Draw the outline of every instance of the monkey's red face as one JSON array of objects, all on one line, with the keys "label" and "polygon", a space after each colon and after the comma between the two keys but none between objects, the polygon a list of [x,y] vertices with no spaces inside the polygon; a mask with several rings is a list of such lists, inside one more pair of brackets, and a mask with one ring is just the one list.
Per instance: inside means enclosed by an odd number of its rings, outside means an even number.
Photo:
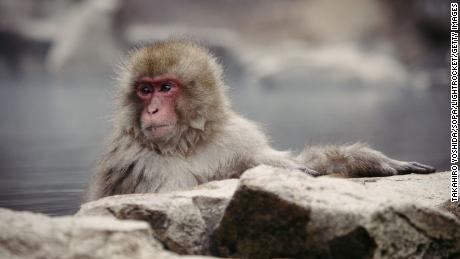
[{"label": "monkey's red face", "polygon": [[142,132],[149,138],[154,140],[168,137],[174,130],[178,121],[178,116],[175,109],[177,99],[180,94],[181,88],[180,80],[175,75],[161,75],[154,77],[141,77],[136,82],[136,94],[142,104],[142,111],[140,117],[140,121]]}]

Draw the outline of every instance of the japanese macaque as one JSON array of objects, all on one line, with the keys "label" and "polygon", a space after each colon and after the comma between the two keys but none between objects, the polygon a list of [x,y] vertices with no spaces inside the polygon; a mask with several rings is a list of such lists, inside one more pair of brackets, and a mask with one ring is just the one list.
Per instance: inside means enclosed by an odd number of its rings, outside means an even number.
[{"label": "japanese macaque", "polygon": [[134,51],[122,69],[118,91],[118,108],[114,116],[113,134],[92,181],[88,195],[89,200],[117,194],[166,192],[194,186],[214,180],[239,177],[245,170],[261,164],[303,171],[312,175],[340,175],[345,177],[386,176],[411,173],[430,173],[436,171],[432,167],[414,162],[405,162],[392,159],[362,144],[355,144],[346,146],[308,147],[297,156],[285,151],[278,151],[271,147],[265,134],[252,122],[233,111],[226,93],[227,87],[222,78],[222,69],[208,50],[198,44],[177,40],[168,40]]}]

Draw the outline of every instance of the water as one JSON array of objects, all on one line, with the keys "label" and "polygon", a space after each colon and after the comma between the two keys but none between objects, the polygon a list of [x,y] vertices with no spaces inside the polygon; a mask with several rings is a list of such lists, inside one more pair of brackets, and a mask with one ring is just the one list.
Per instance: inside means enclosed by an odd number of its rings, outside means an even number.
[{"label": "water", "polygon": [[[107,81],[87,82],[52,82],[45,80],[29,80],[19,83],[3,82],[0,87],[0,173],[0,206],[20,210],[29,210],[54,215],[74,214],[79,206],[91,172],[101,151],[104,137],[110,130],[109,116],[112,109],[112,82]],[[413,90],[394,88],[386,89],[342,87],[293,87],[266,90],[256,86],[234,88],[232,92],[234,107],[247,117],[259,122],[271,136],[274,146],[280,149],[302,150],[304,144],[346,143],[359,140],[364,141],[393,157],[406,160],[415,160],[436,166],[439,170],[447,170],[449,163],[449,107],[447,90]]]},{"label": "water", "polygon": [[0,206],[21,210],[31,210],[54,215],[71,214],[75,212],[78,207],[89,177],[91,169],[94,165],[100,151],[104,136],[109,129],[107,117],[110,113],[111,105],[111,90],[108,82],[74,84],[67,82],[56,83],[28,81],[18,85],[3,85],[0,89],[0,115],[3,121],[0,127],[0,171],[2,178],[0,185]]}]

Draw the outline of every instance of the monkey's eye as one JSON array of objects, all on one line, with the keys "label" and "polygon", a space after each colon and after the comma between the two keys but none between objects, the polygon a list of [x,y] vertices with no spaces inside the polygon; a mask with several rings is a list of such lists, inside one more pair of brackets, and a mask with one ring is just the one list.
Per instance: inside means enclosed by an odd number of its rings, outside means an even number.
[{"label": "monkey's eye", "polygon": [[153,91],[153,87],[149,84],[143,83],[141,83],[138,87],[137,91],[139,96],[146,96],[150,95]]},{"label": "monkey's eye", "polygon": [[170,82],[166,82],[161,84],[161,87],[160,91],[163,92],[167,92],[171,90],[173,86],[174,85]]}]

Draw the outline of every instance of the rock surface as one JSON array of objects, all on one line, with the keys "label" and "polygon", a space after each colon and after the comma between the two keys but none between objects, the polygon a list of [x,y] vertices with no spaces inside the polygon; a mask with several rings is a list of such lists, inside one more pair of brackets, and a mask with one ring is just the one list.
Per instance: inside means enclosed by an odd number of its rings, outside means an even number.
[{"label": "rock surface", "polygon": [[261,166],[246,172],[240,180],[234,179],[212,182],[184,191],[160,194],[138,194],[107,197],[84,205],[75,217],[52,218],[38,214],[0,209],[0,258],[201,258],[192,256],[181,256],[165,251],[155,238],[161,242],[166,249],[182,254],[215,254],[226,257],[263,258],[287,257],[296,258],[424,258],[453,257],[460,255],[460,221],[447,211],[458,213],[458,205],[444,202],[449,198],[449,172],[426,175],[407,175],[379,178],[342,179],[326,177],[313,178],[299,172],[284,170],[266,166]]},{"label": "rock surface", "polygon": [[[378,179],[373,182],[369,179],[363,179],[350,181],[325,177],[313,178],[298,172],[291,172],[264,166],[260,166],[245,173],[235,194],[227,209],[220,225],[213,235],[213,250],[221,256],[252,258],[290,257],[297,258],[428,258],[454,257],[460,255],[460,221],[450,214],[435,208],[436,202],[444,200],[443,190],[448,195],[448,185],[441,186],[446,173],[440,173],[429,176],[402,176]],[[414,178],[414,181],[407,181],[406,185],[413,185],[413,190],[405,189],[404,183],[397,184],[397,177]],[[439,180],[431,187],[432,178]],[[428,188],[418,188],[424,185]]]},{"label": "rock surface", "polygon": [[238,180],[234,179],[220,181],[207,183],[190,190],[185,191],[160,194],[144,194],[124,195],[108,197],[92,202],[83,205],[77,215],[78,216],[98,215],[113,216],[119,219],[128,219],[143,220],[149,223],[154,232],[154,236],[164,244],[165,248],[180,254],[210,254],[209,247],[209,238],[211,233],[216,229],[231,198],[238,184]]},{"label": "rock surface", "polygon": [[[77,216],[102,215],[125,219],[136,219],[148,222],[154,231],[154,235],[167,249],[183,254],[219,254],[223,256],[237,256],[258,258],[279,257],[351,257],[361,258],[374,257],[448,256],[459,252],[460,223],[453,216],[438,209],[446,207],[445,202],[449,197],[448,187],[449,172],[426,175],[406,175],[377,178],[340,179],[327,177],[313,178],[294,172],[262,166],[244,173],[241,181],[234,179],[208,183],[189,190],[163,194],[144,194],[113,196],[83,205]],[[217,228],[231,199],[233,199],[221,226]]]},{"label": "rock surface", "polygon": [[[89,259],[104,258],[154,258],[165,259],[184,258],[163,250],[161,244],[152,238],[152,231],[145,222],[135,221],[122,221],[107,217],[65,217],[53,218],[39,214],[24,212],[17,212],[5,209],[0,209],[0,258],[46,258],[50,259],[57,258],[85,258]],[[191,259],[200,257],[187,257]]]},{"label": "rock surface", "polygon": [[440,172],[426,175],[420,174],[410,174],[387,177],[351,178],[346,180],[359,183],[367,189],[385,193],[391,193],[396,193],[404,196],[405,201],[414,200],[427,206],[438,207],[448,200],[450,200],[450,191],[448,187],[450,182],[450,172]]},{"label": "rock surface", "polygon": [[449,212],[456,216],[456,217],[460,219],[460,202],[451,202],[450,199],[446,201],[439,206],[440,208]]}]

